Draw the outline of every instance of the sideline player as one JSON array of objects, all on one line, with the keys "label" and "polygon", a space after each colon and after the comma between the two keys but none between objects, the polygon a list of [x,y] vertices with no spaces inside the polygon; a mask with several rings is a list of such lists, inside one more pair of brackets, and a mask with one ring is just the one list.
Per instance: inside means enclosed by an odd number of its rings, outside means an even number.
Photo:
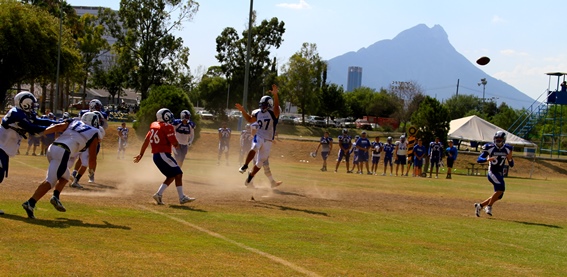
[{"label": "sideline player", "polygon": [[222,122],[221,128],[218,129],[218,140],[219,138],[218,154],[217,165],[220,165],[220,160],[223,152],[224,154],[225,152],[226,163],[227,167],[229,164],[229,160],[228,162],[229,157],[231,130],[231,129],[227,127],[227,122]]},{"label": "sideline player", "polygon": [[439,168],[439,163],[441,162],[442,156],[443,146],[441,142],[440,141],[439,137],[436,137],[434,142],[431,142],[429,147],[430,167],[430,173],[429,178],[432,178],[433,170],[434,165],[436,169],[436,178],[438,178]]},{"label": "sideline player", "polygon": [[510,168],[514,166],[513,153],[513,147],[506,143],[506,133],[498,130],[494,136],[494,142],[485,144],[482,148],[482,151],[477,160],[478,163],[482,163],[489,162],[488,173],[487,179],[494,186],[494,193],[487,199],[480,203],[475,203],[475,213],[478,218],[483,207],[486,213],[492,217],[492,205],[497,201],[503,198],[505,190],[504,173],[506,160]]},{"label": "sideline player", "polygon": [[175,119],[172,124],[175,129],[175,135],[177,140],[179,144],[179,148],[174,148],[172,149],[175,159],[181,169],[188,152],[188,148],[191,146],[194,139],[194,129],[196,128],[196,124],[191,120],[191,113],[187,110],[183,110],[180,114],[180,119]]},{"label": "sideline player", "polygon": [[375,175],[377,175],[377,170],[378,166],[381,156],[382,148],[383,144],[380,141],[380,137],[376,135],[374,143],[373,141],[371,145],[372,153],[372,163],[371,172]]},{"label": "sideline player", "polygon": [[451,179],[452,177],[452,168],[454,164],[454,161],[456,161],[458,154],[458,149],[453,145],[453,141],[449,139],[448,143],[448,147],[446,148],[447,162],[447,170],[448,168],[446,179]]},{"label": "sideline player", "polygon": [[174,117],[173,113],[166,108],[162,108],[156,112],[156,121],[152,123],[143,143],[140,150],[140,154],[134,157],[134,163],[138,163],[142,158],[148,146],[151,145],[151,151],[153,155],[153,160],[155,164],[161,172],[166,178],[152,197],[158,205],[164,205],[162,200],[163,194],[170,184],[174,181],[178,193],[180,205],[196,200],[183,194],[183,190],[182,181],[183,173],[181,169],[178,165],[175,159],[171,156],[172,146],[177,148],[179,145],[175,135],[175,130],[172,124]]},{"label": "sideline player", "polygon": [[82,116],[81,120],[75,120],[54,125],[46,129],[45,134],[63,132],[49,147],[46,154],[49,164],[46,179],[39,185],[31,198],[22,204],[23,209],[25,210],[29,218],[35,219],[34,211],[36,203],[50,190],[54,188],[53,195],[49,201],[59,212],[65,212],[66,208],[61,203],[59,197],[70,177],[69,167],[77,156],[82,151],[88,151],[92,154],[89,158],[89,166],[96,167],[96,150],[100,132],[98,129],[98,116],[91,112],[87,112]]},{"label": "sideline player", "polygon": [[394,155],[396,166],[396,176],[398,176],[398,172],[400,165],[401,167],[401,176],[405,175],[404,174],[404,168],[406,165],[406,163],[408,144],[404,135],[400,135],[400,140],[395,143]]},{"label": "sideline player", "polygon": [[360,138],[356,141],[356,148],[358,149],[359,163],[358,167],[359,169],[359,174],[363,174],[364,166],[365,164],[367,175],[373,175],[370,171],[368,162],[369,156],[369,152],[371,145],[371,141],[367,138],[367,134],[365,130],[361,134]]},{"label": "sideline player", "polygon": [[120,127],[117,128],[118,132],[118,146],[117,159],[124,159],[126,147],[127,147],[128,141],[129,130],[126,126],[126,122],[122,122]]},{"label": "sideline player", "polygon": [[[22,138],[26,138],[26,132],[31,136],[43,132],[47,126],[51,125],[53,122],[37,118],[35,109],[37,105],[37,100],[33,94],[26,91],[22,91],[14,96],[14,106],[6,113],[2,119],[0,127],[0,184],[4,179],[4,177],[8,177],[9,163],[9,158],[17,155]],[[0,214],[5,214],[1,209]]]},{"label": "sideline player", "polygon": [[342,134],[338,136],[339,151],[335,170],[334,172],[336,173],[341,162],[343,158],[343,156],[346,162],[346,169],[348,174],[349,170],[350,150],[352,146],[352,140],[350,136],[348,134],[348,130],[343,128],[342,133]]},{"label": "sideline player", "polygon": [[244,118],[250,123],[258,122],[258,129],[254,137],[252,147],[247,156],[245,163],[239,170],[239,172],[244,173],[248,168],[248,163],[256,156],[255,164],[245,181],[245,185],[248,187],[253,187],[252,180],[263,164],[269,157],[271,148],[275,133],[280,113],[280,110],[278,94],[278,87],[274,84],[271,91],[273,98],[266,95],[261,98],[259,104],[259,109],[254,110],[251,115],[247,113],[243,106],[237,103],[236,108],[242,112]]},{"label": "sideline player", "polygon": [[387,168],[389,164],[390,167],[390,176],[394,175],[393,174],[393,165],[392,163],[393,153],[395,146],[391,143],[393,142],[393,138],[392,137],[388,137],[387,139],[387,143],[382,146],[382,150],[384,154],[384,171],[382,175],[383,176],[387,175],[386,174]]},{"label": "sideline player", "polygon": [[414,171],[412,175],[414,177],[421,177],[422,175],[423,159],[424,158],[426,154],[426,149],[424,145],[423,147],[423,142],[421,138],[417,139],[417,143],[413,148],[413,156],[412,154],[414,161],[413,163],[414,167]]},{"label": "sideline player", "polygon": [[[356,142],[360,139],[360,135],[356,135],[353,142],[352,141],[351,147],[349,151],[349,154],[352,155],[353,159],[353,164],[351,170],[347,171],[347,173],[353,173],[355,168],[359,169],[359,162],[358,149],[356,146]],[[358,175],[358,173],[362,174],[361,172],[357,172]]]},{"label": "sideline player", "polygon": [[323,137],[321,137],[317,148],[315,152],[316,154],[321,146],[321,156],[323,161],[323,165],[322,166],[321,171],[327,171],[327,159],[329,155],[330,151],[332,151],[333,145],[333,141],[331,137],[329,137],[329,133],[330,132],[326,131]]}]

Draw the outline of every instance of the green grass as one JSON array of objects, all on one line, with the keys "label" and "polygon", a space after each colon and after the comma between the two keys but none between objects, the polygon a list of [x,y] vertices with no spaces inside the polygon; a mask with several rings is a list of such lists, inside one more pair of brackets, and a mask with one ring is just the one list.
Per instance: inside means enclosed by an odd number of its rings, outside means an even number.
[{"label": "green grass", "polygon": [[[19,205],[35,190],[35,185],[14,185],[26,180],[25,175],[40,170],[29,167],[45,168],[46,162],[42,158],[18,157],[11,163],[10,178],[4,180],[0,201],[0,207],[8,213],[0,217],[0,276],[258,276],[477,276],[488,275],[511,276],[567,276],[567,202],[567,179],[549,181],[514,178],[507,179],[507,191],[503,200],[495,205],[495,217],[474,217],[472,203],[485,199],[493,189],[484,178],[457,176],[452,180],[370,176],[319,172],[317,165],[278,162],[273,168],[274,174],[285,181],[279,193],[270,198],[259,197],[265,191],[255,192],[257,201],[248,201],[251,191],[244,189],[229,192],[218,188],[222,185],[242,187],[243,175],[222,168],[220,180],[208,177],[211,171],[219,173],[214,160],[196,154],[184,164],[186,188],[199,199],[192,204],[156,206],[148,201],[156,185],[145,189],[141,184],[132,197],[96,198],[85,196],[65,195],[63,201],[69,210],[65,213],[56,212],[45,197],[38,203],[38,220],[29,220]],[[101,162],[98,172],[120,176],[125,173],[108,158]],[[119,185],[119,181],[108,178],[109,186]]]}]

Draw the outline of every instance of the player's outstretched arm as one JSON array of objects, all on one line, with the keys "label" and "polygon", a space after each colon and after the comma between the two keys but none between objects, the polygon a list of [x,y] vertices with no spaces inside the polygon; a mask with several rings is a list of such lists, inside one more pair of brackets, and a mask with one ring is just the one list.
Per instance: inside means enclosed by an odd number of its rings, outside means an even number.
[{"label": "player's outstretched arm", "polygon": [[273,111],[274,109],[274,114],[278,119],[281,112],[280,109],[278,91],[279,93],[277,85],[273,84],[272,87],[271,94],[272,92],[274,102],[274,106]]},{"label": "player's outstretched arm", "polygon": [[236,102],[235,106],[240,112],[241,110],[242,115],[246,121],[250,123],[254,123],[255,121],[255,120],[251,115],[247,113],[245,109],[241,104],[237,103]]}]

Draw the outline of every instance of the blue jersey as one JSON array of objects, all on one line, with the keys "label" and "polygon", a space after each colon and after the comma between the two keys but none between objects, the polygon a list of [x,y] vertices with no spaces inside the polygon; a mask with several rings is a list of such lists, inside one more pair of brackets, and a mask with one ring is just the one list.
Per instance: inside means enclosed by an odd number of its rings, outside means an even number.
[{"label": "blue jersey", "polygon": [[25,136],[26,133],[33,135],[43,132],[46,128],[46,127],[56,122],[46,119],[42,119],[38,118],[33,114],[30,116],[19,108],[13,107],[6,114],[3,118],[0,128],[0,148],[9,156],[15,156],[19,147],[21,139]]},{"label": "blue jersey", "polygon": [[328,137],[321,137],[320,140],[320,142],[322,149],[321,151],[324,152],[329,152],[330,150],[330,145],[332,142],[333,141],[332,138]]},{"label": "blue jersey", "polygon": [[372,153],[373,157],[380,157],[380,154],[382,150],[383,143],[374,141],[371,144]]},{"label": "blue jersey", "polygon": [[385,154],[385,158],[392,158],[394,149],[396,147],[392,144],[388,143],[384,144],[383,143],[382,150]]},{"label": "blue jersey", "polygon": [[443,146],[440,142],[431,142],[429,148],[429,156],[436,157],[441,157]]},{"label": "blue jersey", "polygon": [[179,119],[175,119],[172,124],[175,130],[175,135],[177,139],[179,144],[186,145],[187,145],[193,141],[191,139],[192,137],[191,131],[196,127],[195,123],[191,121],[187,121],[187,123],[183,124],[183,120]]},{"label": "blue jersey", "polygon": [[364,149],[369,149],[371,146],[370,140],[368,138],[364,138],[360,137],[356,142],[356,146]]},{"label": "blue jersey", "polygon": [[417,144],[413,148],[413,153],[415,158],[419,157],[424,158],[422,157],[426,154],[426,150],[425,146]]},{"label": "blue jersey", "polygon": [[229,128],[219,128],[218,131],[220,135],[220,139],[223,141],[224,141],[228,142],[230,138],[231,133],[231,129]]},{"label": "blue jersey", "polygon": [[338,141],[341,146],[346,149],[350,149],[351,145],[351,141],[352,141],[351,137],[347,135],[339,135],[338,137]]},{"label": "blue jersey", "polygon": [[489,162],[489,171],[490,171],[496,174],[502,174],[503,172],[504,166],[507,159],[507,155],[513,151],[513,147],[507,144],[505,144],[500,148],[495,145],[496,144],[491,143],[487,143],[482,147],[482,151],[480,155],[477,160],[478,163],[486,162],[489,157],[496,157],[496,159]]},{"label": "blue jersey", "polygon": [[447,147],[446,150],[446,154],[448,159],[456,160],[458,155],[458,151],[456,147],[454,146],[450,147]]}]

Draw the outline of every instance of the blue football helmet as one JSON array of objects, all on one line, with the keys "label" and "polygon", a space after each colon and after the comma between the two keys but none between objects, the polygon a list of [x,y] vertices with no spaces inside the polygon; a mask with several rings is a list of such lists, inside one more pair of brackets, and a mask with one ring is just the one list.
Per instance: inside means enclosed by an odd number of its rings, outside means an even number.
[{"label": "blue football helmet", "polygon": [[506,140],[506,133],[503,131],[497,131],[495,135],[494,136],[494,144],[498,147],[500,148],[501,147],[505,144]]}]

